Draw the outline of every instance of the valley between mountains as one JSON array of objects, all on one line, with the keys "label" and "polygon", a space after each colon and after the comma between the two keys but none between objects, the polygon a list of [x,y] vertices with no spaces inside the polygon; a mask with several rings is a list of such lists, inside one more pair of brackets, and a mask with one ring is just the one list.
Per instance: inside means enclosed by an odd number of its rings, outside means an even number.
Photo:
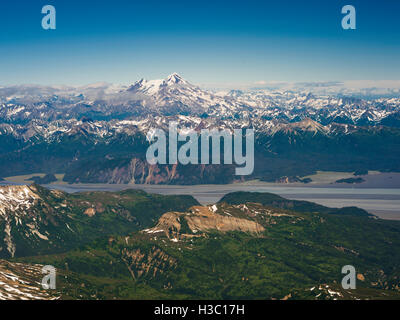
[{"label": "valley between mountains", "polygon": [[[85,192],[73,194],[52,190],[34,184],[29,186],[0,186],[0,299],[373,299],[400,299],[400,223],[396,221],[382,220],[356,207],[330,208],[310,202],[287,199],[270,193],[238,192],[227,194],[217,204],[202,206],[191,196],[164,196],[146,193],[139,190],[127,190],[119,192]],[[42,265],[54,265],[57,269],[57,290],[43,290],[40,285]],[[341,286],[341,268],[345,265],[355,265],[357,272],[357,290],[344,290]]]}]

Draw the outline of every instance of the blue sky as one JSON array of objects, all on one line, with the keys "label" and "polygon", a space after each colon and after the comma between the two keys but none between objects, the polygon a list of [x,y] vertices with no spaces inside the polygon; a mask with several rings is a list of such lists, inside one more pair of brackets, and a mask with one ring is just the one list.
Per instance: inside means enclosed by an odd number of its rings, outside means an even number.
[{"label": "blue sky", "polygon": [[[296,82],[301,81],[386,80],[400,79],[400,0],[362,1],[321,0],[239,1],[193,1],[115,0],[109,1],[79,0],[1,0],[0,5],[0,85],[29,83],[46,84],[84,84],[102,81],[121,83],[129,83],[143,77],[149,79],[164,77],[173,72],[178,72],[193,83],[223,85],[248,84],[264,81],[279,81]],[[357,30],[342,30],[341,25],[341,7],[347,4],[354,5],[357,11]],[[43,30],[41,26],[41,7],[47,4],[54,5],[57,11],[57,30]]]}]

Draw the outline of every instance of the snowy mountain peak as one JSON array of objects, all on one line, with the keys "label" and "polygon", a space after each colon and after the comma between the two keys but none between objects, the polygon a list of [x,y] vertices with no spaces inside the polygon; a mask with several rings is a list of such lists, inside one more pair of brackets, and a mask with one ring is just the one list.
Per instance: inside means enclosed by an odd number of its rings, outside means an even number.
[{"label": "snowy mountain peak", "polygon": [[165,82],[168,84],[187,83],[187,81],[182,78],[178,73],[173,73],[167,77]]},{"label": "snowy mountain peak", "polygon": [[150,95],[153,95],[166,88],[178,86],[190,86],[190,84],[185,80],[177,73],[173,73],[164,79],[151,80],[147,80],[142,78],[141,80],[137,81],[131,86],[126,90],[132,92],[138,92]]},{"label": "snowy mountain peak", "polygon": [[146,95],[146,101],[148,108],[152,106],[158,111],[162,111],[169,114],[174,113],[202,114],[210,108],[217,108],[223,113],[228,109],[235,109],[231,101],[227,101],[225,96],[219,96],[190,83],[183,78],[177,73],[172,73],[167,78],[158,80],[149,80],[141,79],[127,89],[127,91],[139,96]]}]

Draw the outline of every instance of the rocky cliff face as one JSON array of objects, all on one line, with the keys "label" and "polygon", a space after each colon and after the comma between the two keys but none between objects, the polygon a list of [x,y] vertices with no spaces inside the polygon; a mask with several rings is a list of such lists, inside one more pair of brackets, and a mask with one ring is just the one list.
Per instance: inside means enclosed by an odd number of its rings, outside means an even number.
[{"label": "rocky cliff face", "polygon": [[160,218],[156,226],[152,228],[143,231],[149,234],[164,234],[171,240],[175,242],[180,239],[201,236],[208,232],[213,231],[225,232],[234,231],[249,232],[257,235],[262,233],[265,230],[263,226],[256,222],[248,219],[235,217],[229,214],[222,214],[216,213],[217,209],[215,205],[210,207],[196,206],[190,208],[188,212],[184,213],[180,212],[167,212]]},{"label": "rocky cliff face", "polygon": [[95,164],[89,168],[87,166],[83,172],[81,167],[75,169],[68,172],[64,179],[70,183],[99,183],[122,184],[182,184],[186,185],[195,184],[201,184],[230,183],[243,177],[234,175],[235,166],[231,165],[182,165],[178,164],[174,165],[150,165],[145,159],[133,158],[128,161],[123,161],[119,164],[110,166],[102,164],[97,165]]}]

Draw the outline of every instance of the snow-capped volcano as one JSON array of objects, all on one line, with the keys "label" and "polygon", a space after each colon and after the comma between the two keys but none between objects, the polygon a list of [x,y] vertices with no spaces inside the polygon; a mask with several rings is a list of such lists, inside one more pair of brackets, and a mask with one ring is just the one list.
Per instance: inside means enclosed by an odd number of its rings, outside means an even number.
[{"label": "snow-capped volcano", "polygon": [[164,112],[168,110],[168,113],[186,113],[188,112],[198,114],[206,112],[214,107],[218,106],[219,108],[231,110],[237,106],[231,97],[222,97],[214,94],[214,93],[204,90],[197,86],[192,84],[183,78],[178,73],[173,73],[164,79],[152,80],[148,80],[142,79],[136,82],[127,89],[127,92],[145,96],[150,101],[146,102],[149,107],[154,106],[159,110]]},{"label": "snow-capped volcano", "polygon": [[126,90],[130,92],[142,93],[146,94],[151,95],[157,94],[168,89],[180,87],[195,87],[185,80],[177,73],[173,73],[165,79],[147,80],[143,78],[136,82]]}]

